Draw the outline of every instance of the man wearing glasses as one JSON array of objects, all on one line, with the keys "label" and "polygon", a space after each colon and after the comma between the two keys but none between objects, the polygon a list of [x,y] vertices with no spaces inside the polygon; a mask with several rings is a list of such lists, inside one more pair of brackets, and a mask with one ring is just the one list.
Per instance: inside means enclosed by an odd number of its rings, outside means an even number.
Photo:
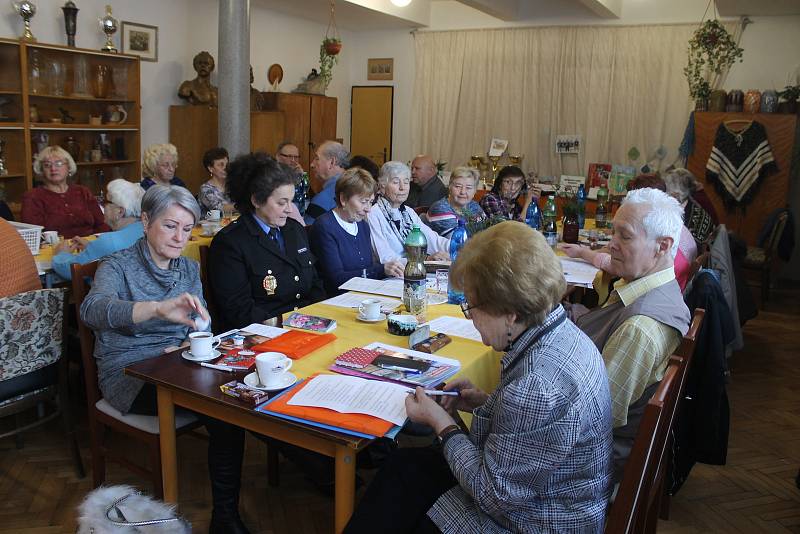
[{"label": "man wearing glasses", "polygon": [[305,212],[308,205],[308,197],[309,183],[308,176],[303,169],[300,163],[300,154],[297,146],[289,142],[284,142],[277,146],[276,155],[276,160],[288,166],[294,171],[296,178],[295,193],[293,201],[301,215],[305,215]]}]

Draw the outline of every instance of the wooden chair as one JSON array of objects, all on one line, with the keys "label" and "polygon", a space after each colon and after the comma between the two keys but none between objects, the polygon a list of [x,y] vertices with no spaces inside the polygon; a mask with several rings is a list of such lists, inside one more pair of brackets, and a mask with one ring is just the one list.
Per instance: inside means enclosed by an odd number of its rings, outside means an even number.
[{"label": "wooden chair", "polygon": [[[103,398],[98,385],[97,369],[94,354],[94,334],[80,318],[80,308],[89,288],[88,280],[93,279],[99,262],[95,261],[87,264],[75,264],[71,265],[72,281],[85,381],[92,457],[93,481],[94,487],[100,486],[105,481],[105,468],[106,460],[113,461],[146,478],[150,479],[153,485],[155,497],[163,498],[158,416],[124,415],[112,406]],[[120,433],[142,445],[147,450],[150,466],[144,466],[132,461],[123,453],[116,452],[106,445],[105,435],[108,430]],[[176,410],[176,427],[179,432],[185,432],[200,425],[195,415],[182,410]]]},{"label": "wooden chair", "polygon": [[429,206],[419,206],[415,208],[414,207],[414,211],[421,217],[427,214],[428,210],[429,210]]},{"label": "wooden chair", "polygon": [[687,378],[695,350],[696,339],[704,320],[705,310],[697,307],[694,312],[693,318],[687,333],[682,339],[680,344],[674,355],[670,357],[670,362],[679,365],[679,371],[676,379],[678,383],[676,396],[668,411],[669,423],[669,429],[664,457],[658,476],[658,484],[661,488],[661,503],[659,515],[661,519],[669,519],[669,503],[670,495],[666,485],[667,477],[667,471],[672,468],[674,435],[673,431],[683,397]]},{"label": "wooden chair", "polygon": [[646,406],[630,455],[625,466],[622,481],[606,522],[605,532],[619,534],[655,532],[662,488],[658,484],[658,474],[664,454],[669,428],[669,409],[677,396],[679,363],[674,362],[668,365],[665,375],[655,393]]},{"label": "wooden chair", "polygon": [[747,254],[743,264],[743,268],[760,272],[761,278],[761,308],[767,302],[769,298],[771,279],[771,273],[773,269],[773,264],[777,255],[777,248],[784,231],[788,218],[788,212],[784,211],[778,217],[771,230],[763,248],[747,246]]},{"label": "wooden chair", "polygon": [[21,433],[59,418],[62,422],[77,476],[84,479],[85,474],[75,434],[68,395],[68,361],[66,357],[66,291],[62,288],[35,290],[0,298],[0,418],[13,416],[18,418],[22,413],[34,408],[41,409],[47,402],[53,405],[52,411],[46,416],[43,411],[36,420],[0,433],[0,438],[15,436],[18,448],[22,447]]}]

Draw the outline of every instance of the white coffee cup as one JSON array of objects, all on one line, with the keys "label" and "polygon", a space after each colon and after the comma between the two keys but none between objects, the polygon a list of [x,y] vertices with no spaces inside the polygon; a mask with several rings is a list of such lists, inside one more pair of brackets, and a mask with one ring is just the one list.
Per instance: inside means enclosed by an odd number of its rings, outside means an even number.
[{"label": "white coffee cup", "polygon": [[359,314],[362,319],[371,320],[375,320],[380,317],[381,309],[381,301],[377,299],[367,299],[363,300],[359,306]]},{"label": "white coffee cup", "polygon": [[193,356],[199,358],[209,356],[212,352],[220,343],[220,341],[214,337],[212,333],[208,332],[193,332],[189,334],[190,342],[190,351]]},{"label": "white coffee cup", "polygon": [[259,353],[255,358],[256,362],[256,368],[260,384],[269,387],[279,385],[283,382],[285,373],[292,367],[293,361],[283,354],[275,352]]},{"label": "white coffee cup", "polygon": [[58,231],[44,231],[42,234],[45,243],[52,245],[58,244],[59,240]]},{"label": "white coffee cup", "polygon": [[208,211],[208,220],[216,221],[220,219],[221,215],[221,213],[219,209],[213,209]]}]

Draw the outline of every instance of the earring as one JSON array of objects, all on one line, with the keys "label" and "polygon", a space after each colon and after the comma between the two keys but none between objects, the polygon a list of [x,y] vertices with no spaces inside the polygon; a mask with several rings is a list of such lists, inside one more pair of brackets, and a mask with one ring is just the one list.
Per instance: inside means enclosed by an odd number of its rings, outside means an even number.
[{"label": "earring", "polygon": [[508,349],[506,350],[510,350],[513,342],[512,338],[512,334],[510,326],[508,326],[507,329],[507,345]]}]

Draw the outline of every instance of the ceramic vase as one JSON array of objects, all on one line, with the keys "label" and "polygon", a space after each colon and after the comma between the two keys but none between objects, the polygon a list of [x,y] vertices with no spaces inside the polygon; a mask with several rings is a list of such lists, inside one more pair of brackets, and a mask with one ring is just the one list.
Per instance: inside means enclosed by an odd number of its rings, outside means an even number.
[{"label": "ceramic vase", "polygon": [[773,113],[777,112],[778,106],[778,96],[776,90],[768,89],[763,92],[761,96],[760,109],[761,113]]},{"label": "ceramic vase", "polygon": [[743,109],[744,113],[750,113],[754,114],[759,112],[760,108],[761,94],[758,90],[751,89],[746,92],[744,96]]}]

